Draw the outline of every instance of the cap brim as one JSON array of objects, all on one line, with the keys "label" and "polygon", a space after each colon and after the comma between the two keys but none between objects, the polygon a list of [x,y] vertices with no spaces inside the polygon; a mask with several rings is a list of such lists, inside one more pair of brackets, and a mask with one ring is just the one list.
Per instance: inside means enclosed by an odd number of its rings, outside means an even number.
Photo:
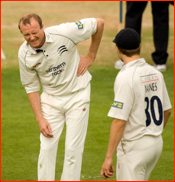
[{"label": "cap brim", "polygon": [[116,43],[115,38],[112,42]]}]

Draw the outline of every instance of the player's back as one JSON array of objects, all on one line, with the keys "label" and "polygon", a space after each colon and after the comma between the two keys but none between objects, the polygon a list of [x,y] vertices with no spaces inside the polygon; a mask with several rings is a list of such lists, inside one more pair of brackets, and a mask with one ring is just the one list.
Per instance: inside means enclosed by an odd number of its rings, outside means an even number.
[{"label": "player's back", "polygon": [[135,71],[133,75],[133,84],[135,99],[133,109],[133,114],[137,116],[145,126],[145,131],[144,129],[143,135],[152,135],[157,136],[161,134],[163,129],[163,114],[164,94],[164,84],[163,75],[152,66],[150,66],[150,65],[146,63],[136,66]]},{"label": "player's back", "polygon": [[145,135],[150,135],[157,136],[161,134],[163,130],[164,120],[163,116],[165,110],[171,108],[171,106],[166,88],[163,77],[162,73],[156,70],[154,67],[147,64],[143,58],[130,62],[123,67],[117,76],[115,82],[114,86],[114,90],[115,96],[114,101],[108,114],[109,118],[110,117],[128,121],[126,123],[125,130],[123,135],[122,140],[135,140],[140,138]]}]

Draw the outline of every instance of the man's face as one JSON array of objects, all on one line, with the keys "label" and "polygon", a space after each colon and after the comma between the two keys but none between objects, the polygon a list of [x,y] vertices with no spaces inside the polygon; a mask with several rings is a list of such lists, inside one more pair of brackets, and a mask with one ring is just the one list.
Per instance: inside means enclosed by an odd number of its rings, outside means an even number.
[{"label": "man's face", "polygon": [[33,17],[30,21],[31,24],[27,24],[25,25],[21,23],[20,26],[21,33],[22,33],[25,39],[28,43],[29,44],[33,47],[35,48],[39,48],[42,47],[45,41],[45,36],[44,32],[43,27],[41,29],[39,24]]}]

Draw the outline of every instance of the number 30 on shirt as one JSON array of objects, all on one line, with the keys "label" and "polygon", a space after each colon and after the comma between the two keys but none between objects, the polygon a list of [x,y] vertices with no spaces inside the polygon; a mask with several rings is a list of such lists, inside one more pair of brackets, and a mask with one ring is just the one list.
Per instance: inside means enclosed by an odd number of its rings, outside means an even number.
[{"label": "number 30 on shirt", "polygon": [[[162,125],[161,124],[163,120],[163,109],[161,101],[158,96],[153,96],[153,98],[152,96],[150,100],[148,97],[145,97],[145,102],[147,103],[145,111],[146,117],[146,126],[149,126],[151,122],[152,119],[156,126]],[[158,115],[159,115],[158,119],[156,118],[155,109],[158,109]],[[157,106],[159,107],[155,107],[154,103],[157,102]]]}]

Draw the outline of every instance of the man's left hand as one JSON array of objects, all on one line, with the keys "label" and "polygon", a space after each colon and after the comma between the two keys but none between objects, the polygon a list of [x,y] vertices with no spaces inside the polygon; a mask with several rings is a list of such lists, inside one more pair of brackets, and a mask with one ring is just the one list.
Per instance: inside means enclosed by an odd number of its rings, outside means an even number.
[{"label": "man's left hand", "polygon": [[92,65],[93,61],[93,59],[89,56],[80,56],[80,62],[78,68],[77,74],[78,78],[81,74],[81,76],[84,75],[84,74],[88,68]]},{"label": "man's left hand", "polygon": [[112,166],[113,161],[112,158],[106,158],[105,161],[102,166],[101,172],[101,176],[105,179],[113,177],[114,169],[113,164]]}]

